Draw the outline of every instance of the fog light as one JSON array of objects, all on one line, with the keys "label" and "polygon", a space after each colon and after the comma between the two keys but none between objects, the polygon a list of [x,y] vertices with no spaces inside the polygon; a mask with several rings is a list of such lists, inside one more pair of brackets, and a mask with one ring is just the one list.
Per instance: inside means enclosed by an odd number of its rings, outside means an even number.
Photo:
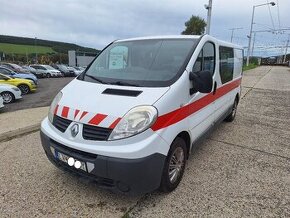
[{"label": "fog light", "polygon": [[69,166],[74,166],[75,162],[74,158],[70,157],[68,160],[68,162],[67,162]]},{"label": "fog light", "polygon": [[78,169],[81,167],[81,162],[79,161],[75,161],[74,166],[77,170]]}]

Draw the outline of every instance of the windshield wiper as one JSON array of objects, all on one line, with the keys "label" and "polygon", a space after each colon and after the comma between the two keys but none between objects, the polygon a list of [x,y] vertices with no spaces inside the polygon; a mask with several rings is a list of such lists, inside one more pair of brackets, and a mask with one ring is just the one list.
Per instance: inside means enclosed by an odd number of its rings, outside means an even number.
[{"label": "windshield wiper", "polygon": [[86,74],[84,75],[100,83],[105,84],[109,84],[100,79],[90,75]]},{"label": "windshield wiper", "polygon": [[130,83],[118,81],[117,82],[109,83],[113,85],[127,86],[131,86],[140,87],[140,85]]}]

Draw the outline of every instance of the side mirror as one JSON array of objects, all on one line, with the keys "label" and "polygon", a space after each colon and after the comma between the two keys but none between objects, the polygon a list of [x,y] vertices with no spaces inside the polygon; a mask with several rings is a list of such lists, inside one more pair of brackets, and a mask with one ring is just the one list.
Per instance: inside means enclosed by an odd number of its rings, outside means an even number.
[{"label": "side mirror", "polygon": [[202,93],[209,93],[212,91],[213,83],[212,75],[210,71],[200,71],[198,72],[190,72],[189,78],[192,82],[193,86],[194,87],[190,89],[190,96],[198,91]]}]

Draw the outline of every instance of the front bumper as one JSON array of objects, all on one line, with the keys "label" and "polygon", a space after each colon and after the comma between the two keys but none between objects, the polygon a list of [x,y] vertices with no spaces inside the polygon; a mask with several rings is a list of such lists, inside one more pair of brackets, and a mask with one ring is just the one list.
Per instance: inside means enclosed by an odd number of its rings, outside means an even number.
[{"label": "front bumper", "polygon": [[[111,157],[93,154],[68,147],[51,139],[42,132],[40,132],[42,145],[49,160],[58,167],[63,169],[91,179],[96,182],[101,186],[123,192],[127,192],[137,194],[147,193],[157,189],[160,185],[164,162],[165,162],[166,156],[158,153],[153,154],[146,157],[134,159],[130,159]],[[60,152],[83,162],[87,163],[88,173],[70,166],[67,164],[55,158],[53,153],[51,147]]]}]

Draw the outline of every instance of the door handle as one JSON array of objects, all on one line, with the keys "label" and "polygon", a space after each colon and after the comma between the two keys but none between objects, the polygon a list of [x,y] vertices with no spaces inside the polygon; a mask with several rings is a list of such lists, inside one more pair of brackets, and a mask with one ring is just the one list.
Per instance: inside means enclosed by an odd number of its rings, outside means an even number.
[{"label": "door handle", "polygon": [[217,87],[217,82],[215,80],[214,84],[213,95],[215,95]]}]

